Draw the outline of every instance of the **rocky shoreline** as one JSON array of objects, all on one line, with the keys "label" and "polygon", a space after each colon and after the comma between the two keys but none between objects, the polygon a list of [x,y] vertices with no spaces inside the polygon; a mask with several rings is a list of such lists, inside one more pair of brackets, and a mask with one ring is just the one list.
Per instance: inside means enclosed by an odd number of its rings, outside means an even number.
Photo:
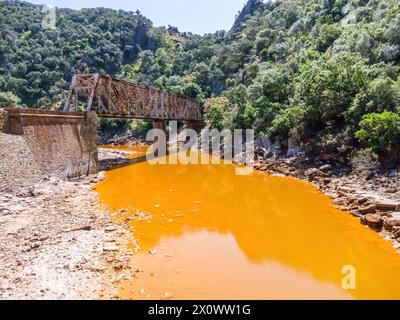
[{"label": "rocky shoreline", "polygon": [[302,156],[280,157],[268,157],[259,155],[254,165],[255,169],[269,174],[289,176],[308,181],[316,186],[320,191],[328,196],[332,199],[332,204],[336,206],[339,210],[347,212],[359,218],[361,223],[378,232],[387,240],[393,243],[394,248],[400,249],[400,174],[396,171],[392,171],[385,173],[376,173],[372,175],[365,175],[352,172],[351,168],[345,167],[332,161],[325,161],[321,159],[312,159]]}]

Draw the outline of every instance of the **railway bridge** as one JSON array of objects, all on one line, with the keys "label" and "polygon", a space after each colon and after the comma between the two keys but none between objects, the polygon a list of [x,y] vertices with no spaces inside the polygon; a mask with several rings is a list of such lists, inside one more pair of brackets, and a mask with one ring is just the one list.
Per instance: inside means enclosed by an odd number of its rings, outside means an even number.
[{"label": "railway bridge", "polygon": [[152,120],[154,128],[166,130],[168,121],[173,120],[185,121],[187,128],[200,130],[203,122],[200,103],[193,99],[167,92],[167,91],[135,84],[96,73],[97,74],[78,74],[73,76],[66,101],[60,110],[54,111],[38,109],[8,108],[0,111],[0,132],[23,136],[35,160],[41,167],[43,172],[55,174],[62,177],[73,177],[88,173],[93,173],[98,170],[97,159],[97,118],[140,119]]}]

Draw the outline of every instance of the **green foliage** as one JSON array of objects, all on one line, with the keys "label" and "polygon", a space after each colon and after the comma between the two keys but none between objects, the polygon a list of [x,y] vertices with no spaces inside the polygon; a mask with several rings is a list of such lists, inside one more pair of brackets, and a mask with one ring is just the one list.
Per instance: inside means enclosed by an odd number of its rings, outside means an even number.
[{"label": "green foliage", "polygon": [[362,142],[366,142],[373,152],[381,156],[397,156],[400,149],[399,143],[400,135],[400,116],[395,113],[387,111],[380,113],[374,113],[365,115],[360,123],[360,130],[355,133],[356,137]]},{"label": "green foliage", "polygon": [[214,128],[221,130],[227,128],[231,128],[232,126],[233,118],[232,120],[233,107],[230,102],[226,97],[220,97],[216,98],[212,98],[205,100],[204,105],[205,119],[211,123]]},{"label": "green foliage", "polygon": [[[42,16],[41,7],[18,1],[0,1],[0,92],[14,92],[26,105],[53,108],[59,105],[73,73],[106,72],[141,84],[154,86],[181,95],[186,95],[204,102],[205,117],[215,128],[253,128],[274,138],[296,137],[300,142],[317,141],[322,146],[335,146],[337,152],[359,147],[356,137],[368,133],[365,143],[372,139],[376,145],[371,146],[378,153],[396,155],[395,147],[386,141],[374,141],[372,128],[362,118],[367,114],[382,114],[386,111],[396,115],[399,111],[399,98],[400,40],[400,7],[397,0],[374,1],[358,0],[307,0],[301,4],[297,1],[271,1],[249,0],[237,17],[232,29],[202,36],[180,32],[174,27],[154,27],[151,22],[139,13],[116,11],[108,9],[58,10],[57,30],[43,30],[41,26]],[[129,125],[113,121],[102,121],[103,129],[113,131],[126,130]]]},{"label": "green foliage", "polygon": [[60,93],[67,89],[73,73],[101,72],[115,75],[127,61],[134,61],[141,50],[154,49],[161,44],[156,36],[149,35],[152,27],[151,22],[140,14],[103,8],[75,10],[57,8],[57,23],[55,31],[43,29],[41,24],[44,16],[41,6],[19,1],[0,1],[0,74],[5,81],[0,81],[0,90],[6,92],[11,91],[21,98],[23,104],[31,107],[38,106],[39,99],[46,98],[47,102],[41,105],[49,106],[58,101]]},{"label": "green foliage", "polygon": [[349,53],[345,53],[334,56],[326,61],[318,63],[310,69],[300,75],[296,91],[296,99],[302,102],[307,110],[307,116],[308,124],[316,129],[323,127],[330,121],[341,121],[356,95],[364,89],[369,80],[368,70],[362,59],[359,55]]},{"label": "green foliage", "polygon": [[392,111],[396,111],[398,106],[399,96],[400,93],[397,84],[393,80],[388,77],[378,78],[371,81],[365,91],[363,91],[357,94],[348,112],[349,119],[358,123],[364,114],[373,113],[380,113],[385,110]]},{"label": "green foliage", "polygon": [[17,96],[10,92],[0,92],[0,108],[11,108],[19,106],[21,101]]},{"label": "green foliage", "polygon": [[112,136],[117,134],[124,133],[130,128],[130,123],[128,120],[112,119],[106,119],[102,118],[100,121],[99,130],[100,132],[107,133],[107,134]]},{"label": "green foliage", "polygon": [[305,115],[305,110],[301,105],[297,105],[288,109],[284,109],[280,111],[280,112],[274,119],[271,126],[270,133],[277,135],[281,137],[287,138],[290,136],[296,138],[300,140],[304,134],[304,130],[303,126]]}]

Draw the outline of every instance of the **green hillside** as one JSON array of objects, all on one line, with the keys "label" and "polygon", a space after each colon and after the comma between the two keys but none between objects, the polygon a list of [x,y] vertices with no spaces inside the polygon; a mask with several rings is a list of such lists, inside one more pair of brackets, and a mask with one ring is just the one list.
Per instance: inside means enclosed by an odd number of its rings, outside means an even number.
[{"label": "green hillside", "polygon": [[155,28],[150,21],[138,13],[101,9],[73,10],[61,9],[57,11],[57,30],[45,30],[41,29],[42,7],[15,1],[0,1],[0,92],[0,102],[19,98],[26,106],[51,107],[62,99],[62,93],[67,87],[73,72],[106,72],[143,84],[152,85],[197,98],[203,102],[206,117],[216,128],[251,128],[274,139],[285,139],[289,137],[301,144],[347,156],[355,149],[369,148],[382,158],[396,160],[399,154],[400,122],[399,110],[400,90],[399,70],[400,60],[400,3],[396,0],[302,0],[265,2],[258,0],[250,0],[238,16],[231,30],[201,36],[179,32],[175,27]]}]

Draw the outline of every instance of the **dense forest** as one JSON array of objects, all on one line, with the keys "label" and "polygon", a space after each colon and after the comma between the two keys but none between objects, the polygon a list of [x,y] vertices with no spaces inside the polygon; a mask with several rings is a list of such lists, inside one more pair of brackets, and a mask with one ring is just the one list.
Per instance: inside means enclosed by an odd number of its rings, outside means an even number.
[{"label": "dense forest", "polygon": [[41,25],[43,16],[42,7],[18,1],[0,1],[0,106],[20,104],[31,107],[56,108],[60,103],[73,73],[80,72],[104,72],[139,83],[155,86],[196,98],[203,102],[205,117],[215,128],[255,128],[258,135],[264,135],[276,140],[291,138],[306,149],[326,150],[345,158],[356,153],[375,159],[398,161],[400,154],[400,77],[400,2],[396,0],[301,0],[271,1],[249,0],[237,17],[232,29],[202,36],[180,32],[172,26],[157,28],[139,12],[116,11],[108,9],[87,9],[81,10],[57,9],[57,29],[44,30]]}]

